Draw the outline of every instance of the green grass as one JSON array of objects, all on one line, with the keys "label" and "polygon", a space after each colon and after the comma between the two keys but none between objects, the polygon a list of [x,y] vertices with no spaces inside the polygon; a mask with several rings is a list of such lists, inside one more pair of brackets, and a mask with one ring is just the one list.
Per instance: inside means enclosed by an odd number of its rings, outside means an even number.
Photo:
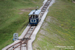
[{"label": "green grass", "polygon": [[[41,50],[75,50],[75,4],[71,2],[68,2],[68,0],[55,0],[57,1],[53,4],[54,5],[50,7],[50,11],[49,12],[46,19],[45,18],[45,21],[46,22],[43,22],[48,24],[45,28],[44,30],[43,26],[40,30],[43,30],[45,32],[40,33],[40,31],[39,32],[36,39],[33,44],[34,48],[33,46],[34,50],[36,49]],[[69,48],[67,49],[63,48],[55,47],[58,46],[66,46],[66,48]],[[49,17],[50,21],[48,21],[46,20],[47,18],[48,19]],[[72,47],[73,45],[73,49],[69,49],[70,48],[72,48],[71,45]],[[69,45],[70,47],[68,47]],[[36,46],[38,47],[35,47]]]},{"label": "green grass", "polygon": [[[22,11],[20,9],[33,9],[37,8],[37,5],[39,7],[43,4],[41,2],[43,1],[37,0],[32,0],[34,1],[28,0],[0,0],[0,50],[4,47],[13,42],[12,40],[13,36],[13,35],[16,31],[17,34],[18,32],[20,36],[21,34],[27,25],[28,23],[28,16],[29,12],[27,12],[27,11],[22,14],[18,14]],[[32,10],[30,10],[30,11],[31,11]]]}]

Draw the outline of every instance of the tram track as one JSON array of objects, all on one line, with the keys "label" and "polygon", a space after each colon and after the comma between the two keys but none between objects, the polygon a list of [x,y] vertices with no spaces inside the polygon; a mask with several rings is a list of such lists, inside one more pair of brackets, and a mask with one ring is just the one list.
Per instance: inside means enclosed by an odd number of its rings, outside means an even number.
[{"label": "tram track", "polygon": [[[30,26],[23,38],[24,39],[19,39],[20,41],[15,44],[14,44],[6,49],[7,50],[23,50],[22,48],[25,48],[24,50],[27,49],[25,50],[28,50],[28,39],[29,41],[32,34],[36,27],[37,26],[32,26],[28,25]],[[44,5],[41,10],[41,17],[42,17],[49,5],[51,1],[52,0],[48,0]],[[18,48],[20,49],[17,49]]]}]

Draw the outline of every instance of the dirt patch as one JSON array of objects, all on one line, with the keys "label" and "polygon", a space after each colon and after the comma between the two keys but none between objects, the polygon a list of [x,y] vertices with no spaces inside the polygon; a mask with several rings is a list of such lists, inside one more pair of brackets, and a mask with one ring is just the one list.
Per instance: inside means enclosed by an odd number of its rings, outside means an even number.
[{"label": "dirt patch", "polygon": [[40,34],[44,35],[47,33],[45,31],[41,29],[39,33],[42,33]]},{"label": "dirt patch", "polygon": [[71,1],[74,3],[75,3],[75,1]]},{"label": "dirt patch", "polygon": [[34,46],[34,49],[37,49],[38,45],[37,42]]},{"label": "dirt patch", "polygon": [[44,22],[42,26],[43,30],[44,29],[48,26],[48,23]]},{"label": "dirt patch", "polygon": [[55,23],[55,24],[59,21],[55,18],[50,16],[47,16],[46,21],[51,23]]},{"label": "dirt patch", "polygon": [[[54,33],[50,34],[52,33],[49,33],[46,31],[42,29],[41,29],[39,33],[42,35],[46,36],[50,38],[57,38],[61,39],[62,38],[58,35]],[[43,40],[41,38],[43,37],[38,38],[41,40]]]},{"label": "dirt patch", "polygon": [[75,2],[75,1],[73,2],[74,4]]},{"label": "dirt patch", "polygon": [[32,10],[33,9],[20,9],[20,11],[24,12],[28,12]]},{"label": "dirt patch", "polygon": [[49,22],[51,21],[51,17],[49,16],[47,16],[46,21]]},{"label": "dirt patch", "polygon": [[61,28],[61,25],[57,19],[53,17],[49,16],[47,16],[46,21],[47,22],[55,24],[60,26]]},{"label": "dirt patch", "polygon": [[23,14],[25,12],[29,12],[33,10],[34,9],[36,8],[29,8],[27,9],[18,9],[20,10],[19,14]]}]

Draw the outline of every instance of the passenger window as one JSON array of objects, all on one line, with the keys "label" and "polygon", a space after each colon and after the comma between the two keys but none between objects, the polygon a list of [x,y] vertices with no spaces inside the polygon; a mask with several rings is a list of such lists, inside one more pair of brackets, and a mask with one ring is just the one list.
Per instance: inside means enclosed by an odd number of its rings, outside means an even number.
[{"label": "passenger window", "polygon": [[33,18],[32,14],[31,17],[32,18]]},{"label": "passenger window", "polygon": [[31,18],[38,18],[38,15],[31,15]]},{"label": "passenger window", "polygon": [[34,15],[34,18],[36,18],[36,15]]},{"label": "passenger window", "polygon": [[36,18],[36,15],[33,15],[33,18]]},{"label": "passenger window", "polygon": [[36,18],[38,18],[38,15],[36,15]]}]

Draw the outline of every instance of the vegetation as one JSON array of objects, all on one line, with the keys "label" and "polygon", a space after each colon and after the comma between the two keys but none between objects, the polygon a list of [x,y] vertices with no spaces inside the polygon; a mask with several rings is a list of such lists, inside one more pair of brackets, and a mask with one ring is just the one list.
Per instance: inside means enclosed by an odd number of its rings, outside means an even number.
[{"label": "vegetation", "polygon": [[36,50],[75,50],[74,46],[75,48],[75,4],[71,2],[68,2],[68,0],[56,0],[56,1],[50,8],[50,10],[48,14],[46,19],[45,20],[45,21],[40,30],[38,34],[36,39],[33,44],[34,48],[33,46],[34,50],[38,49]]},{"label": "vegetation", "polygon": [[[33,9],[37,8],[37,6],[40,7],[43,4],[41,3],[42,1],[39,0],[33,0],[31,1],[31,0],[0,0],[0,50],[4,47],[13,42],[12,40],[13,35],[15,32],[19,33],[19,36],[23,31],[27,25],[28,23],[28,14],[29,14],[29,12]],[[20,14],[22,12],[22,10],[25,10],[22,14]],[[29,11],[26,11],[26,10],[29,10]],[[27,9],[25,10],[25,9]]]},{"label": "vegetation", "polygon": [[71,2],[75,1],[75,0],[66,0]]}]

